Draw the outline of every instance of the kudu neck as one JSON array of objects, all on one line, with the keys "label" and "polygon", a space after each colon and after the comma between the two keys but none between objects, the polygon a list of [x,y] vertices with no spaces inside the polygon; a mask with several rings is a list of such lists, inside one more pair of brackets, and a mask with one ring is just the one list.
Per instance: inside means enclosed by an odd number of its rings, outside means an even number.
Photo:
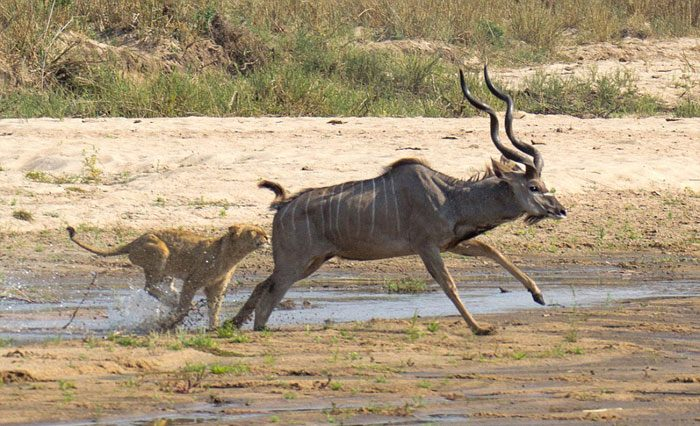
[{"label": "kudu neck", "polygon": [[471,222],[475,225],[485,227],[498,225],[516,219],[525,213],[516,198],[509,184],[496,177],[490,177],[474,182],[462,181],[452,189],[452,197],[447,197],[455,202],[453,208],[460,222]]}]

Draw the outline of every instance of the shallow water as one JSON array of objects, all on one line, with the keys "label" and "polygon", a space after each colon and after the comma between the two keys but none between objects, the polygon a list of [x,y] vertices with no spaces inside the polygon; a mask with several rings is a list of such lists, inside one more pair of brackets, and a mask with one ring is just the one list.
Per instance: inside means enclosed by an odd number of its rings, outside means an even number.
[{"label": "shallow water", "polygon": [[[23,273],[8,276],[2,294],[34,294],[32,303],[0,298],[0,338],[20,342],[62,337],[102,336],[114,331],[133,331],[165,314],[161,305],[143,291],[141,279],[98,278],[97,288],[89,289],[90,277],[67,280],[63,278],[41,279]],[[440,316],[457,315],[457,310],[435,284],[429,292],[418,294],[388,294],[383,291],[383,282],[358,281],[352,274],[316,274],[315,279],[293,287],[286,296],[293,308],[275,310],[268,323],[272,327],[289,324],[317,324],[327,322],[365,321],[374,318],[408,318],[414,316]],[[567,307],[600,305],[626,299],[700,295],[700,275],[649,277],[614,266],[592,267],[572,265],[565,267],[557,266],[546,269],[528,269],[528,273],[537,280],[548,306]],[[473,314],[502,312],[526,309],[547,309],[536,304],[521,285],[505,274],[468,273],[455,276],[463,302]],[[227,296],[223,311],[223,318],[231,317],[250,293],[250,289],[237,290],[233,288]],[[206,327],[206,307],[190,312],[185,324],[187,328]],[[64,328],[78,305],[78,314],[68,327]],[[499,286],[508,289],[509,293],[501,293]]]}]

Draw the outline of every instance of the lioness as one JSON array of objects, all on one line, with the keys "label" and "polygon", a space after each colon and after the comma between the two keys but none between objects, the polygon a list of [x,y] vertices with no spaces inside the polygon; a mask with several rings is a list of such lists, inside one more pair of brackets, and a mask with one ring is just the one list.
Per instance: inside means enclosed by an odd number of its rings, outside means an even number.
[{"label": "lioness", "polygon": [[[102,250],[76,240],[76,230],[69,226],[67,230],[71,240],[84,249],[101,256],[112,256],[128,254],[129,261],[134,264],[143,268],[145,275],[145,290],[158,300],[176,309],[160,326],[165,329],[171,328],[184,319],[190,308],[192,300],[197,290],[203,288],[206,296],[209,314],[209,327],[213,329],[219,327],[219,313],[226,289],[236,266],[246,255],[269,241],[264,229],[254,225],[235,225],[228,228],[227,234],[219,238],[209,238],[187,231],[175,229],[162,230],[144,234],[133,241],[112,250]],[[157,287],[167,277],[183,279],[184,283],[178,300],[176,293],[171,295]]]}]

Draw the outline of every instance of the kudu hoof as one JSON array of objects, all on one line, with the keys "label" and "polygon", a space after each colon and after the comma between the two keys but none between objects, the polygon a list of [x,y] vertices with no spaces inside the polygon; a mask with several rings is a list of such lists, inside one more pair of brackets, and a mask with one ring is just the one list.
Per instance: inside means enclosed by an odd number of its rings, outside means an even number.
[{"label": "kudu hoof", "polygon": [[486,327],[481,327],[473,329],[472,330],[475,335],[491,335],[496,334],[496,330],[494,326],[484,326]]},{"label": "kudu hoof", "polygon": [[541,293],[537,294],[532,294],[533,300],[537,303],[544,306],[546,304],[543,297]]}]

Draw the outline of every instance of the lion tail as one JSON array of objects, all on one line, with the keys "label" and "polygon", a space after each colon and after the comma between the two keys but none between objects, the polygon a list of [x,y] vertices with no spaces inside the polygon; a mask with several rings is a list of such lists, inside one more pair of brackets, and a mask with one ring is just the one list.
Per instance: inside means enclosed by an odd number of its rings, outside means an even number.
[{"label": "lion tail", "polygon": [[131,248],[131,243],[118,247],[112,250],[103,250],[89,245],[85,243],[79,241],[75,238],[76,234],[76,230],[71,226],[69,226],[65,229],[68,231],[69,237],[73,242],[82,248],[88,251],[101,256],[114,256],[119,255],[128,254]]}]

